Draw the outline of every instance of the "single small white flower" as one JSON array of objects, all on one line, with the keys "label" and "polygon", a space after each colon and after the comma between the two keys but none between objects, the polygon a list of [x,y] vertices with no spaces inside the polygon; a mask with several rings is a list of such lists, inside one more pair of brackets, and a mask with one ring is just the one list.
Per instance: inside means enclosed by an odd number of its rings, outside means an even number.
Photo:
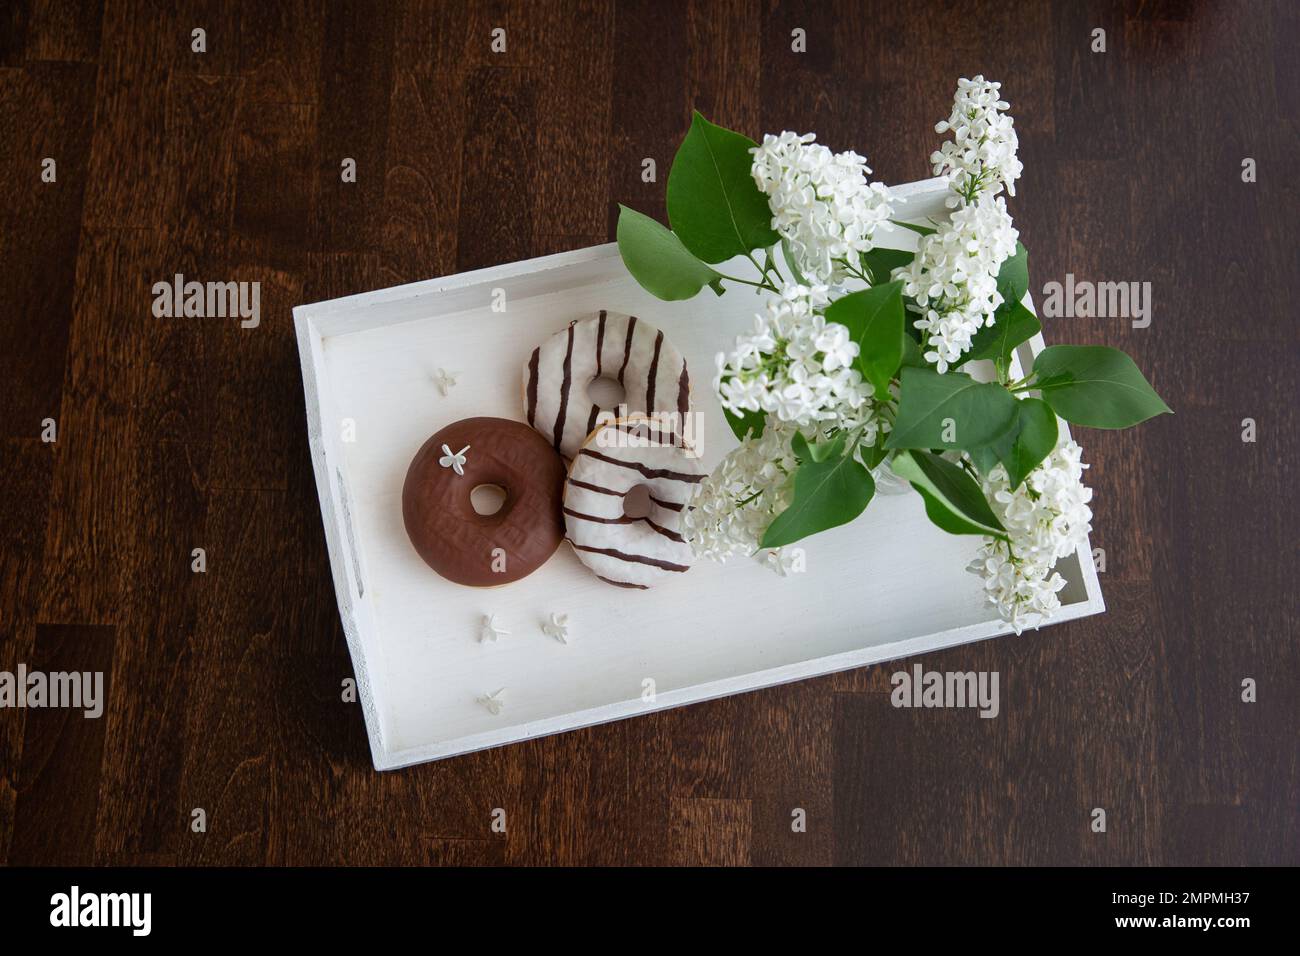
[{"label": "single small white flower", "polygon": [[567,644],[569,630],[568,615],[552,612],[548,623],[542,625],[543,632],[563,644]]},{"label": "single small white flower", "polygon": [[846,327],[837,323],[828,323],[814,341],[815,348],[822,353],[822,370],[828,374],[839,370],[853,367],[860,350],[858,344],[853,342]]},{"label": "single small white flower", "polygon": [[449,467],[453,469],[454,473],[459,476],[464,476],[464,471],[463,467],[467,460],[465,454],[471,446],[467,445],[457,452],[452,452],[447,444],[443,444],[441,447],[444,454],[439,460],[439,465],[445,468]]},{"label": "single small white flower", "polygon": [[804,558],[799,548],[784,547],[765,550],[760,557],[761,562],[768,568],[784,578],[791,575],[802,571]]},{"label": "single small white flower", "polygon": [[476,702],[483,706],[493,715],[499,715],[504,707],[504,701],[500,698],[506,688],[503,687],[489,694],[482,695],[476,698]]},{"label": "single small white flower", "polygon": [[458,373],[454,373],[448,372],[442,368],[437,368],[433,377],[435,384],[443,396],[448,395],[451,388],[457,384]]},{"label": "single small white flower", "polygon": [[500,636],[509,636],[511,632],[497,623],[496,614],[490,614],[483,616],[480,626],[479,637],[480,644],[487,641],[496,642]]}]

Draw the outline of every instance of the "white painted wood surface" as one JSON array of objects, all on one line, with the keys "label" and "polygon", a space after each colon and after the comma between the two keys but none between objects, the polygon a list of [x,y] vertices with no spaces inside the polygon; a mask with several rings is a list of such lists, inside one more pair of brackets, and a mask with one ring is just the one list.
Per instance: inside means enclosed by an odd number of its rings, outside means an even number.
[{"label": "white painted wood surface", "polygon": [[[751,323],[763,300],[743,286],[679,303],[659,302],[638,287],[611,244],[295,308],[311,448],[339,610],[353,663],[376,769],[388,769],[1010,633],[983,599],[980,580],[965,571],[979,539],[946,535],[929,524],[917,495],[877,496],[861,519],[805,542],[808,572],[785,579],[747,559],[719,566],[704,562],[673,582],[643,593],[606,586],[583,567],[566,544],[543,568],[519,582],[493,589],[458,587],[426,568],[409,544],[401,519],[400,492],[410,458],[429,435],[452,421],[481,414],[523,420],[519,373],[533,347],[575,317],[603,308],[638,315],[662,329],[685,355],[692,371],[694,409],[704,413],[701,453],[708,469],[736,444],[710,389],[715,354]],[[1105,609],[1087,545],[1058,567],[1068,583],[1058,621],[1098,613]],[[943,216],[942,183],[931,180],[902,187],[909,219]],[[566,646],[542,633],[541,625],[552,612],[568,613],[572,637]],[[494,643],[479,643],[479,621],[489,613],[513,632]],[[439,367],[458,374],[458,384],[442,397],[432,377]],[[501,688],[505,708],[494,716],[475,699]],[[914,249],[914,234],[892,229],[884,244]],[[750,275],[743,258],[721,269],[734,275]],[[494,290],[505,292],[506,311],[492,311]],[[1025,346],[1024,359],[1042,347],[1041,338]],[[1030,631],[1018,640],[1045,640],[1045,633]],[[342,440],[350,419],[356,440]]]}]

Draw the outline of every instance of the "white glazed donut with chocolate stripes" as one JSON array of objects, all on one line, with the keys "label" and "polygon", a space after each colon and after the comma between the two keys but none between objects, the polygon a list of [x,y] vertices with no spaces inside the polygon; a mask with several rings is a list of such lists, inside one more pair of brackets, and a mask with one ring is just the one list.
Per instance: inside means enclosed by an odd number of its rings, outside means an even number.
[{"label": "white glazed donut with chocolate stripes", "polygon": [[[598,426],[621,415],[677,413],[679,422],[684,420],[689,408],[689,378],[686,362],[661,331],[636,317],[601,310],[598,314],[577,320],[533,350],[523,372],[524,398],[527,422],[542,434],[566,460],[572,460],[582,444]],[[624,390],[623,410],[601,407],[588,396],[588,385],[600,378],[614,379]]]},{"label": "white glazed donut with chocolate stripes", "polygon": [[[633,416],[600,425],[577,451],[564,484],[563,509],[567,537],[581,561],[601,579],[615,586],[644,589],[690,569],[694,551],[681,535],[681,517],[695,486],[705,475],[696,455],[677,435],[655,432],[656,424],[641,416]],[[632,516],[624,512],[629,493],[642,484],[648,488],[648,505],[644,516]]]}]

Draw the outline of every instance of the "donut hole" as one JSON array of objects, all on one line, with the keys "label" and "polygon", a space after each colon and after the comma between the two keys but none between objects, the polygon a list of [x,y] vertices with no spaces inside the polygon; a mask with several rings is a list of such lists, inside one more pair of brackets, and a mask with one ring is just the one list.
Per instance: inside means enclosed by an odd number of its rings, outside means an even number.
[{"label": "donut hole", "polygon": [[623,503],[623,513],[625,517],[632,519],[646,518],[651,513],[651,490],[648,484],[638,484],[630,489],[624,496]]},{"label": "donut hole", "polygon": [[603,410],[614,410],[624,403],[626,396],[625,388],[614,378],[606,376],[600,376],[593,379],[587,386],[587,395],[591,403]]},{"label": "donut hole", "polygon": [[480,484],[472,489],[470,493],[470,502],[475,512],[482,516],[491,516],[497,514],[505,504],[507,494],[504,488],[494,484]]}]

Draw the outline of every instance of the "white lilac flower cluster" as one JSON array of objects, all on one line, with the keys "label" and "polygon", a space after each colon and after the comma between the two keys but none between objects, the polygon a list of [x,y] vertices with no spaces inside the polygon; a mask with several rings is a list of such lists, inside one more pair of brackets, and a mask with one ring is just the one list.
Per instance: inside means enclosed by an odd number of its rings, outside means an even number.
[{"label": "white lilac flower cluster", "polygon": [[952,132],[953,138],[930,156],[934,174],[946,177],[955,194],[969,203],[981,194],[996,195],[1005,186],[1011,197],[1015,195],[1014,183],[1020,177],[1023,167],[1018,158],[1018,139],[1012,119],[1006,112],[1010,104],[1000,98],[1000,83],[986,81],[980,74],[971,79],[960,78],[950,117],[935,126],[936,133]]},{"label": "white lilac flower cluster", "polygon": [[904,280],[903,294],[913,297],[920,315],[913,324],[926,335],[925,359],[936,366],[937,371],[944,374],[971,346],[971,339],[981,326],[993,324],[995,311],[1004,302],[997,288],[997,275],[1003,262],[1015,253],[1018,235],[1002,198],[985,197],[954,210],[949,220],[934,233],[921,239],[914,260],[895,271],[894,278]]},{"label": "white lilac flower cluster", "polygon": [[697,555],[723,562],[732,556],[756,554],[765,529],[789,504],[793,495],[793,474],[798,464],[790,447],[795,425],[770,420],[759,438],[748,437],[722,461],[696,488],[689,507],[683,513],[683,534]]},{"label": "white lilac flower cluster", "polygon": [[786,131],[777,136],[768,134],[753,151],[752,177],[760,190],[768,196],[773,228],[787,241],[802,275],[810,281],[833,283],[846,277],[845,261],[858,269],[859,254],[871,250],[876,227],[891,216],[891,197],[886,185],[866,179],[871,172],[863,157],[851,151],[834,154],[825,146],[816,144],[814,134],[801,135]]},{"label": "white lilac flower cluster", "polygon": [[893,275],[904,280],[904,292],[915,300],[920,316],[913,324],[926,335],[925,357],[942,375],[970,349],[972,337],[981,327],[992,324],[1003,297],[997,292],[996,277],[1004,261],[1014,254],[1018,237],[1003,198],[996,196],[1005,187],[1012,196],[1022,167],[1016,155],[1019,145],[1010,116],[1004,114],[1010,105],[999,98],[1000,85],[977,76],[972,80],[960,78],[950,118],[937,124],[936,132],[952,132],[954,137],[931,156],[935,174],[947,177],[951,192],[946,202],[953,211],[948,221],[938,226],[934,233],[921,237],[915,259]]},{"label": "white lilac flower cluster", "polygon": [[871,389],[855,366],[859,348],[842,324],[827,321],[819,311],[829,305],[829,290],[824,285],[806,286],[787,285],[778,296],[768,297],[765,313],[756,316],[753,331],[738,337],[732,353],[718,353],[714,386],[724,407],[735,415],[760,412],[800,427],[830,425],[846,428],[861,428],[867,445],[875,441],[878,425],[871,397]]},{"label": "white lilac flower cluster", "polygon": [[1081,482],[1084,469],[1079,445],[1072,440],[1062,441],[1040,466],[1031,472],[1018,489],[1011,489],[1005,468],[999,464],[983,481],[984,495],[1008,532],[1009,543],[989,537],[968,569],[983,576],[986,596],[1019,634],[1025,626],[1039,626],[1061,606],[1057,594],[1066,583],[1053,569],[1057,561],[1076,550],[1090,530],[1092,491]]}]

